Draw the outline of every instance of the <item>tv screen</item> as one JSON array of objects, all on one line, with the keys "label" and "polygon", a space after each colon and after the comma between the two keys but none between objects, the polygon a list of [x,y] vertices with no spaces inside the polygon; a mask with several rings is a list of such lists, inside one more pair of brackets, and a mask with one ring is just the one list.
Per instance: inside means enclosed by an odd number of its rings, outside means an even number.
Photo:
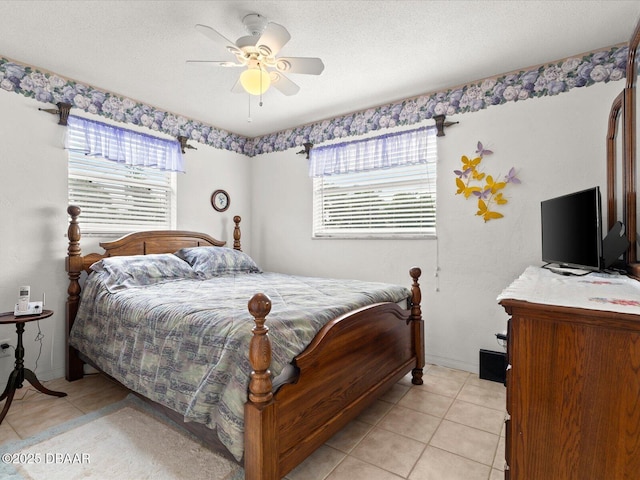
[{"label": "tv screen", "polygon": [[553,263],[563,266],[582,268],[593,270],[603,269],[602,258],[601,202],[599,186],[541,202],[542,244],[542,261],[549,263]]}]

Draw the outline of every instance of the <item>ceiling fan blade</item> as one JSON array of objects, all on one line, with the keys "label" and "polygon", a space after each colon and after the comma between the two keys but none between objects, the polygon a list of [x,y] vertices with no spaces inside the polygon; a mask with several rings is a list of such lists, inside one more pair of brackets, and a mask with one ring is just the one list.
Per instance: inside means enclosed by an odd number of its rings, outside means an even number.
[{"label": "ceiling fan blade", "polygon": [[284,26],[271,22],[267,24],[265,29],[256,43],[256,47],[264,56],[275,56],[286,43],[290,40],[291,36]]},{"label": "ceiling fan blade", "polygon": [[294,95],[298,93],[300,89],[300,87],[282,74],[278,72],[273,71],[270,73],[271,81],[271,85],[277,89],[282,93],[288,96]]},{"label": "ceiling fan blade", "polygon": [[230,53],[235,54],[235,52],[239,50],[233,41],[228,39],[218,32],[212,28],[208,26],[200,24],[196,24],[195,27],[199,32],[206,36],[214,42],[220,45],[225,47]]},{"label": "ceiling fan blade", "polygon": [[324,69],[324,64],[320,58],[304,57],[280,57],[276,59],[276,67],[279,71],[287,73],[303,74],[320,75]]},{"label": "ceiling fan blade", "polygon": [[211,64],[216,66],[227,67],[241,67],[245,66],[245,65],[241,63],[237,63],[230,61],[220,61],[198,60],[187,60],[186,63],[191,64]]}]

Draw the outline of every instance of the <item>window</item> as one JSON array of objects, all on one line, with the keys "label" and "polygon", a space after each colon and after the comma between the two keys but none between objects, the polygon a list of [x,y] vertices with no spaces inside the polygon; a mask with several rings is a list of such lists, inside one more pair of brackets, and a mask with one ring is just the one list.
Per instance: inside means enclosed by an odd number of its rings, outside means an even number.
[{"label": "window", "polygon": [[[84,234],[123,234],[138,230],[173,229],[176,224],[176,173],[153,166],[142,166],[124,159],[114,161],[106,158],[115,156],[113,149],[104,148],[104,142],[112,141],[122,147],[139,152],[149,147],[140,145],[136,139],[137,132],[125,131],[134,135],[114,140],[110,133],[124,130],[110,126],[105,137],[96,142],[94,138],[88,138],[89,134],[82,122],[73,122],[70,115],[67,136],[68,162],[68,200],[70,205],[75,205],[81,208],[82,228]],[[155,156],[162,155],[154,152]],[[148,161],[149,155],[145,155]]]},{"label": "window", "polygon": [[436,236],[436,179],[437,147],[434,127],[428,127],[364,140],[311,149],[311,173],[313,177],[313,238],[361,238],[420,237]]}]

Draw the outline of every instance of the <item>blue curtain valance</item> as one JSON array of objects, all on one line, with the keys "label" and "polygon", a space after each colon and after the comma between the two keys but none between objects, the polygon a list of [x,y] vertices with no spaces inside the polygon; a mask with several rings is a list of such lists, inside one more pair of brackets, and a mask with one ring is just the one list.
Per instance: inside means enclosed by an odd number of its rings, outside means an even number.
[{"label": "blue curtain valance", "polygon": [[435,141],[436,129],[434,125],[417,129],[383,135],[377,137],[312,148],[310,154],[309,177],[315,177],[367,171],[393,167],[419,164],[437,160],[429,154],[428,144]]},{"label": "blue curtain valance", "polygon": [[87,155],[102,157],[109,160],[129,165],[155,168],[166,171],[184,172],[184,161],[180,145],[178,141],[164,139],[84,118],[70,115],[67,122],[68,126],[66,148],[81,151]]}]

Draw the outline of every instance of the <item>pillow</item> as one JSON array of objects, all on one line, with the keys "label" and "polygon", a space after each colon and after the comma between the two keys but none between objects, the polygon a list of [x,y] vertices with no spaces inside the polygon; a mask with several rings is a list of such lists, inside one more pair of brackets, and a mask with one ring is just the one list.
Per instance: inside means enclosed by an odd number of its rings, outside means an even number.
[{"label": "pillow", "polygon": [[176,252],[175,255],[187,262],[200,277],[207,278],[228,274],[245,273],[260,273],[262,272],[251,257],[240,251],[228,248],[218,247],[191,247],[189,248],[184,248]]},{"label": "pillow", "polygon": [[188,263],[173,254],[151,254],[147,255],[106,257],[91,265],[90,269],[102,276],[108,290],[112,292],[126,288],[149,285],[182,279],[193,279],[198,277]]}]

